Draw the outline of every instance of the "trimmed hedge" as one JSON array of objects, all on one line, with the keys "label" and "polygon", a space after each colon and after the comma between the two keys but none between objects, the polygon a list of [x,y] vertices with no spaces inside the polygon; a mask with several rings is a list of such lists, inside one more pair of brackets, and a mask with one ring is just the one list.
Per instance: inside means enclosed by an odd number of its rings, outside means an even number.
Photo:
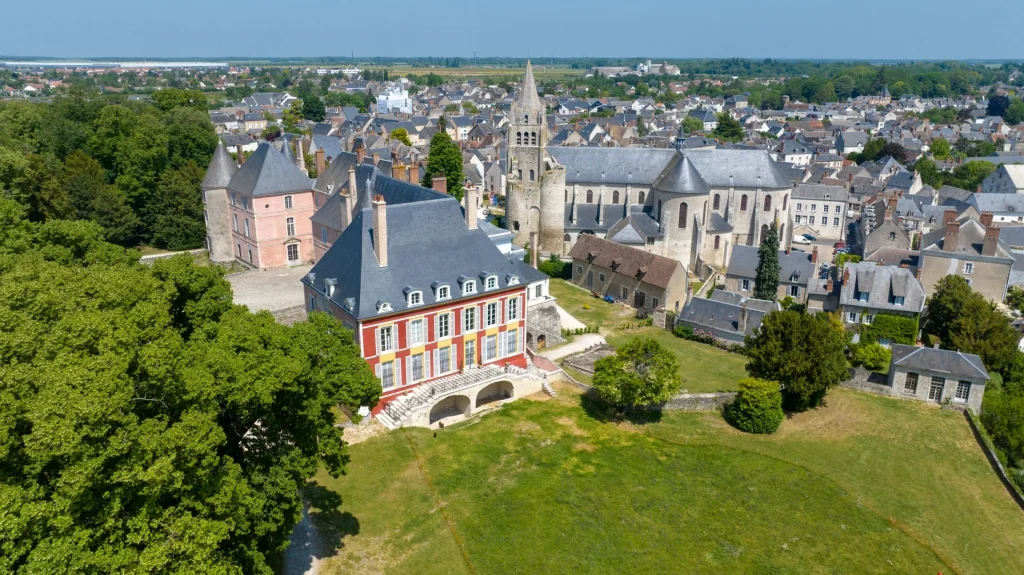
[{"label": "trimmed hedge", "polygon": [[725,415],[728,422],[742,431],[758,434],[771,434],[777,430],[784,418],[784,413],[782,407],[782,396],[779,383],[775,381],[765,380],[754,378],[745,378],[739,381],[739,389],[735,400],[727,406]]},{"label": "trimmed hedge", "polygon": [[908,317],[882,313],[875,316],[871,324],[864,324],[860,325],[861,343],[875,343],[882,339],[887,339],[893,342],[908,345],[916,344],[919,327],[919,316]]},{"label": "trimmed hedge", "polygon": [[861,365],[873,371],[878,371],[888,367],[892,357],[891,351],[874,342],[857,344],[853,349],[853,360],[854,364]]}]

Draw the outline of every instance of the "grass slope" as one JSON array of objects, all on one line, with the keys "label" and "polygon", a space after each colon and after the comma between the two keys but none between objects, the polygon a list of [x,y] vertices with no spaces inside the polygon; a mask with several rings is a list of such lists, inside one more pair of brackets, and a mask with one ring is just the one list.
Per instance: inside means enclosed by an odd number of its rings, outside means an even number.
[{"label": "grass slope", "polygon": [[[589,327],[597,326],[609,330],[624,322],[635,322],[633,309],[617,303],[608,303],[599,298],[595,298],[586,290],[561,279],[550,279],[549,288],[551,295],[557,298],[557,303],[570,314]],[[584,309],[587,305],[591,309]]]},{"label": "grass slope", "polygon": [[617,332],[607,337],[608,343],[614,347],[618,347],[637,336],[644,336],[654,338],[676,355],[679,366],[679,374],[683,381],[683,388],[690,393],[702,393],[724,391],[735,391],[739,380],[747,376],[745,369],[746,358],[740,354],[727,352],[710,345],[695,342],[676,337],[671,332],[658,328],[648,327],[624,332]]},{"label": "grass slope", "polygon": [[912,403],[837,390],[829,394],[829,406],[786,421],[775,437],[750,436],[731,429],[715,414],[667,414],[660,421],[644,424],[605,422],[602,414],[565,388],[556,401],[518,401],[485,416],[437,432],[417,429],[395,431],[352,447],[351,474],[337,480],[321,475],[309,490],[315,523],[327,532],[324,551],[337,554],[325,564],[326,572],[439,573],[793,573],[1020,573],[1024,548],[1024,519],[988,467],[961,416]]}]

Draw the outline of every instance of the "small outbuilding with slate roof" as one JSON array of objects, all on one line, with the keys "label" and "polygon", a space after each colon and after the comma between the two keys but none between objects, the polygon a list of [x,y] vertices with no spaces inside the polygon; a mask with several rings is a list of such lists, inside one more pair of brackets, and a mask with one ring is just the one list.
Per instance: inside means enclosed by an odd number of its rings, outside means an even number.
[{"label": "small outbuilding with slate roof", "polygon": [[892,357],[887,380],[891,395],[935,403],[961,405],[970,408],[976,413],[980,412],[985,387],[990,377],[979,356],[956,351],[894,344],[892,348]]},{"label": "small outbuilding with slate roof", "polygon": [[676,318],[675,325],[681,325],[709,333],[721,342],[729,344],[742,344],[746,336],[756,332],[767,314],[781,309],[778,303],[746,297],[740,294],[723,290],[715,290],[710,298],[691,298]]}]

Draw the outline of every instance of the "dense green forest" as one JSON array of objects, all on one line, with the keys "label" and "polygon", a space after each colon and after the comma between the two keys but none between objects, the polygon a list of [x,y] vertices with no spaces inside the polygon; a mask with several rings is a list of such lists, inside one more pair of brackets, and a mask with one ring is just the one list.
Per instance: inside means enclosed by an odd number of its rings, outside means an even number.
[{"label": "dense green forest", "polygon": [[175,250],[202,247],[205,233],[199,185],[217,141],[202,95],[180,90],[164,90],[150,102],[131,101],[120,95],[103,95],[76,87],[48,103],[13,101],[0,104],[0,196],[12,199],[24,207],[31,221],[66,220],[87,220],[100,224],[106,240],[122,246],[151,245]]}]

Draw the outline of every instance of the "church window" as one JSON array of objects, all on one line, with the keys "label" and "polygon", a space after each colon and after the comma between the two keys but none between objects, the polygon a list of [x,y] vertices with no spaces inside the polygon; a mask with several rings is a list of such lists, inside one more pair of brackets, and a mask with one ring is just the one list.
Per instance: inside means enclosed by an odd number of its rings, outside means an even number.
[{"label": "church window", "polygon": [[529,123],[529,116],[528,114],[524,114],[524,116],[523,120],[525,123]]},{"label": "church window", "polygon": [[563,239],[564,242],[570,242],[571,240],[571,236],[568,234],[564,234]]},{"label": "church window", "polygon": [[747,196],[743,195],[741,198],[740,210],[744,212],[747,208]]},{"label": "church window", "polygon": [[719,210],[720,208],[720,195],[716,193],[713,199],[713,210]]},{"label": "church window", "polygon": [[517,132],[516,135],[516,143],[517,145],[521,145],[522,143],[522,134],[521,132]]},{"label": "church window", "polygon": [[535,172],[532,168],[530,171],[529,169],[529,175],[530,181],[534,181],[535,179]]},{"label": "church window", "polygon": [[593,203],[593,191],[591,190],[587,190],[586,197],[586,203]]},{"label": "church window", "polygon": [[787,209],[788,197],[788,195],[786,195],[783,200],[782,209],[785,210]]},{"label": "church window", "polygon": [[612,203],[614,204],[618,204],[619,202],[619,193],[616,189],[616,191],[613,191],[612,198]]},{"label": "church window", "polygon": [[714,239],[714,249],[716,250],[720,249],[720,236],[716,235]]},{"label": "church window", "polygon": [[641,205],[645,203],[645,192],[641,191],[638,196],[638,201]]},{"label": "church window", "polygon": [[764,203],[764,211],[770,211],[771,209],[771,197],[769,196],[765,196]]},{"label": "church window", "polygon": [[519,231],[520,228],[520,224],[518,220],[514,220],[516,221],[513,221],[513,225],[514,231]]},{"label": "church window", "polygon": [[681,203],[680,205],[678,217],[678,229],[686,228],[686,223],[688,212],[688,205],[685,203]]},{"label": "church window", "polygon": [[523,178],[523,174],[522,169],[519,169],[518,172],[518,178],[521,182]]},{"label": "church window", "polygon": [[536,145],[537,143],[537,136],[536,132],[531,132],[531,142],[530,140],[531,145]]}]

